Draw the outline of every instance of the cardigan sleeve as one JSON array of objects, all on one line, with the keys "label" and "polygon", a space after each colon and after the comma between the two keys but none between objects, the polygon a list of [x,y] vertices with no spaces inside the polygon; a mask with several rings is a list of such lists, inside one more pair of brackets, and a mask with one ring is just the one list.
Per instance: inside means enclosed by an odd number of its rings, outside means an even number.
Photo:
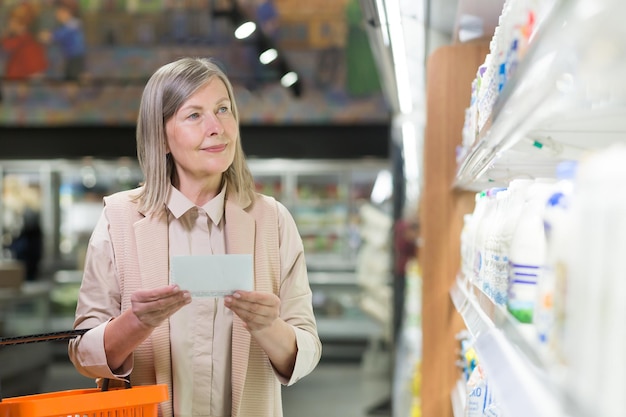
[{"label": "cardigan sleeve", "polygon": [[280,288],[281,310],[280,314],[282,319],[294,328],[296,337],[297,349],[296,363],[291,378],[288,380],[275,373],[283,385],[291,385],[311,372],[317,365],[321,357],[322,346],[317,331],[316,321],[313,313],[312,300],[312,292],[309,284],[303,246],[302,241],[292,216],[282,204],[278,203],[279,238],[281,265],[281,283]]},{"label": "cardigan sleeve", "polygon": [[113,318],[119,316],[121,311],[120,304],[121,297],[118,276],[115,266],[112,245],[108,230],[108,221],[105,207],[89,240],[85,261],[84,271],[76,309],[74,328],[91,328],[84,335],[70,341],[68,351],[70,359],[78,371],[85,376],[99,378],[119,379],[128,376],[132,368],[132,359],[128,360],[115,374],[109,369],[104,348],[104,329],[109,321]]}]

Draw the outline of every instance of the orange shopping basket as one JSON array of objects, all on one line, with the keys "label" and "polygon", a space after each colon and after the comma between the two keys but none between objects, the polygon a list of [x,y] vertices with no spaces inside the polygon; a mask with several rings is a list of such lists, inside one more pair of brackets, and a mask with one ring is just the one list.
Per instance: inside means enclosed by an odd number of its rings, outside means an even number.
[{"label": "orange shopping basket", "polygon": [[[0,417],[157,417],[159,403],[168,399],[167,386],[163,384],[131,387],[128,383],[126,388],[116,388],[108,389],[108,380],[105,380],[102,388],[68,390],[64,391],[47,393],[0,399]],[[0,346],[58,340],[67,340],[84,333],[89,329],[82,329],[69,331],[49,333],[36,335],[5,338],[0,338]]]}]

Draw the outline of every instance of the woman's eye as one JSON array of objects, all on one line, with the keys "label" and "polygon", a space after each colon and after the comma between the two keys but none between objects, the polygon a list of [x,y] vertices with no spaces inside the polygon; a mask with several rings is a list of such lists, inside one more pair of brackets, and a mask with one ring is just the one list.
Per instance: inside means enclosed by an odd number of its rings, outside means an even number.
[{"label": "woman's eye", "polygon": [[199,118],[200,117],[199,113],[193,113],[188,116],[188,118],[191,120],[195,120]]},{"label": "woman's eye", "polygon": [[218,113],[222,114],[225,113],[227,113],[229,111],[229,107],[225,106],[221,106],[220,108],[219,106]]}]

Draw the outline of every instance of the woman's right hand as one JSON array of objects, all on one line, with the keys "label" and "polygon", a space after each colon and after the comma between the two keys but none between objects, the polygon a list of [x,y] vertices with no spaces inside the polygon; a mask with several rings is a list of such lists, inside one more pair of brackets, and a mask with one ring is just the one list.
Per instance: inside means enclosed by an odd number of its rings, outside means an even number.
[{"label": "woman's right hand", "polygon": [[132,311],[139,321],[145,326],[152,328],[159,326],[162,322],[184,306],[191,302],[191,294],[187,290],[182,290],[176,285],[170,285],[168,286],[145,290],[139,290],[131,294],[131,307]]},{"label": "woman's right hand", "polygon": [[131,307],[116,318],[109,321],[105,329],[104,338],[105,352],[110,369],[120,373],[123,365],[134,351],[152,332],[160,324],[185,305],[191,303],[191,296],[188,291],[184,291],[174,284],[153,289],[139,290],[131,294]]}]

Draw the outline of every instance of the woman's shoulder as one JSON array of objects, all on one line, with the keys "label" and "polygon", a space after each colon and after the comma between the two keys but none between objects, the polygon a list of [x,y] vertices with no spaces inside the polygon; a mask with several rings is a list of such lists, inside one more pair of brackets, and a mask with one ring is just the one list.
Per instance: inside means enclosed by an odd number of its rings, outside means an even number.
[{"label": "woman's shoulder", "polygon": [[287,225],[295,227],[295,223],[293,218],[289,210],[285,205],[275,198],[271,196],[257,193],[255,201],[255,205],[258,204],[262,206],[268,210],[272,211],[277,219],[280,227],[282,230],[283,225]]},{"label": "woman's shoulder", "polygon": [[246,212],[256,218],[262,218],[266,220],[273,218],[277,220],[280,226],[287,221],[293,222],[293,219],[289,211],[285,205],[275,198],[271,196],[256,192],[252,201],[248,200],[248,203],[239,201],[239,203]]},{"label": "woman's shoulder", "polygon": [[283,216],[289,212],[285,205],[278,200],[274,197],[264,194],[256,193],[253,206],[257,206],[261,207],[265,209],[270,209],[276,212],[279,216]]},{"label": "woman's shoulder", "polygon": [[273,197],[265,194],[257,193],[259,192],[255,193],[255,204],[257,203],[269,205],[274,205],[278,203],[278,201]]},{"label": "woman's shoulder", "polygon": [[133,189],[121,191],[119,191],[104,197],[104,216],[107,218],[109,225],[126,225],[131,224],[144,217],[139,208],[139,198],[141,187]]},{"label": "woman's shoulder", "polygon": [[104,203],[105,209],[109,212],[117,210],[126,210],[138,207],[139,200],[138,198],[142,189],[142,187],[132,189],[119,191],[104,197]]},{"label": "woman's shoulder", "polygon": [[126,204],[135,202],[141,191],[143,187],[137,187],[137,188],[115,192],[115,193],[105,196],[104,199],[106,205],[117,204]]}]

